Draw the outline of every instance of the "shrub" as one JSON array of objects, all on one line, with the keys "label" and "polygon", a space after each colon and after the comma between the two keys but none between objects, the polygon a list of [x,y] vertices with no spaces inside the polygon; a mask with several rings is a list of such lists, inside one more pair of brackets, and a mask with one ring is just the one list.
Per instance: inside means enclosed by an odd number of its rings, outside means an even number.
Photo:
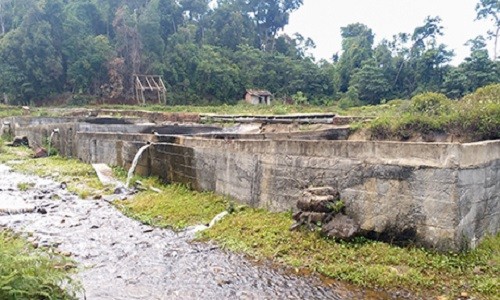
[{"label": "shrub", "polygon": [[436,115],[434,116],[445,114],[450,112],[451,102],[444,94],[436,93],[428,92],[430,93],[425,93],[414,96],[411,100],[410,111],[416,113],[428,115]]},{"label": "shrub", "polygon": [[76,292],[80,289],[79,284],[73,281],[65,269],[71,268],[72,264],[66,259],[60,256],[54,256],[39,249],[35,249],[18,237],[7,231],[0,231],[0,299],[75,299]]},{"label": "shrub", "polygon": [[381,140],[387,139],[391,136],[393,131],[391,127],[391,120],[390,116],[383,116],[378,118],[371,122],[369,129],[371,136],[372,139]]},{"label": "shrub", "polygon": [[490,104],[500,104],[500,83],[498,84],[494,84],[490,85],[477,89],[474,93],[466,95],[460,102],[465,103],[470,105],[477,104],[481,104],[485,105]]}]

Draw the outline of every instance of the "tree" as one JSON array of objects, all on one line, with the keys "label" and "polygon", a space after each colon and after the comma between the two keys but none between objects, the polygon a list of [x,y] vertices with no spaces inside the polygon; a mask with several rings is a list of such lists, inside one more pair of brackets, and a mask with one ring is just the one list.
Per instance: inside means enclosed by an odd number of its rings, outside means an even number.
[{"label": "tree", "polygon": [[[2,88],[4,92],[12,95],[17,99],[16,101],[27,105],[38,97],[42,98],[52,93],[61,92],[64,84],[63,77],[64,73],[60,42],[60,37],[56,36],[59,29],[54,27],[57,23],[51,24],[52,17],[40,8],[35,6],[30,11],[24,18],[20,27],[7,33],[5,37],[0,40],[0,55],[1,67],[6,70],[1,73]],[[48,1],[46,7],[48,12],[55,12],[51,2]]]},{"label": "tree", "polygon": [[137,11],[132,12],[125,6],[117,10],[115,18],[113,22],[113,29],[115,33],[115,48],[118,56],[124,59],[125,64],[124,68],[120,68],[124,73],[122,76],[129,79],[124,82],[124,92],[128,94],[132,94],[133,80],[133,74],[139,74],[141,67],[141,60],[142,46],[140,36],[138,29]]},{"label": "tree", "polygon": [[464,74],[467,78],[467,92],[473,92],[478,88],[489,84],[499,82],[500,80],[500,74],[499,63],[490,60],[483,37],[478,37],[468,42],[471,47],[471,53],[459,67],[462,69]]},{"label": "tree", "polygon": [[350,84],[350,86],[355,88],[358,93],[359,100],[369,104],[379,104],[381,100],[387,96],[390,89],[390,86],[384,75],[383,70],[380,66],[377,65],[375,60],[371,59],[364,62],[362,66],[352,77]]},{"label": "tree", "polygon": [[261,49],[268,51],[274,51],[274,43],[277,33],[287,25],[289,20],[289,14],[300,7],[303,3],[303,0],[235,0],[254,21],[257,29]]},{"label": "tree", "polygon": [[210,44],[231,49],[231,50],[236,51],[240,45],[246,44],[252,46],[258,46],[257,39],[257,34],[253,23],[249,16],[243,13],[236,5],[228,4],[220,4],[218,8],[211,12],[211,13],[207,18],[207,22],[212,25],[206,29],[206,40]]},{"label": "tree", "polygon": [[500,18],[499,14],[500,10],[500,2],[497,0],[480,0],[475,9],[477,14],[476,16],[476,20],[489,19],[494,23],[492,30],[488,31],[488,37],[494,40],[494,44],[493,59],[496,60],[498,59],[498,54],[497,50],[498,42],[500,31]]},{"label": "tree", "polygon": [[340,91],[345,93],[348,89],[350,80],[352,75],[362,66],[363,62],[371,58],[373,54],[372,45],[373,47],[374,36],[372,30],[365,25],[360,23],[355,23],[341,28],[342,44],[342,55],[339,60],[338,72],[336,81]]}]

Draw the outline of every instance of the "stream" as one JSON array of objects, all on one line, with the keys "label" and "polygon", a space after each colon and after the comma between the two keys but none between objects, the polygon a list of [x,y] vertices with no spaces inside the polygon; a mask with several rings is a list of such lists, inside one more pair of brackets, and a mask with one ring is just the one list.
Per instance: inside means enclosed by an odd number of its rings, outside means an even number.
[{"label": "stream", "polygon": [[[381,299],[400,298],[396,295],[389,296],[385,293],[354,290],[339,283],[326,284],[314,276],[297,276],[265,264],[258,264],[240,255],[224,251],[211,243],[193,243],[193,234],[185,232],[176,233],[170,230],[151,227],[126,217],[107,202],[102,200],[82,200],[66,190],[61,184],[50,179],[24,175],[12,171],[9,167],[0,164],[0,208],[37,208],[39,212],[15,214],[0,214],[0,229],[9,228],[22,234],[40,247],[47,246],[56,247],[77,262],[79,271],[76,277],[83,283],[84,291],[79,297],[83,299],[272,299]],[[17,184],[29,182],[35,185],[26,191],[20,191]]]}]

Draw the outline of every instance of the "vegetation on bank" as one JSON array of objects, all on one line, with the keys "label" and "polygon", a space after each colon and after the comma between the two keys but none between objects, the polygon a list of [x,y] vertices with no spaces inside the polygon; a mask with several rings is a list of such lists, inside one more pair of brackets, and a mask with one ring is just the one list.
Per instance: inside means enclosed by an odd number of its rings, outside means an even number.
[{"label": "vegetation on bank", "polygon": [[500,84],[494,84],[479,89],[474,93],[470,94],[458,101],[452,101],[442,94],[436,93],[427,93],[416,95],[409,101],[394,101],[387,103],[394,108],[384,113],[367,125],[372,139],[381,140],[409,140],[416,136],[420,136],[427,141],[434,141],[434,135],[444,134],[453,136],[463,141],[475,141],[500,139]]},{"label": "vegetation on bank", "polygon": [[24,240],[7,230],[0,230],[0,299],[8,300],[23,299],[76,299],[76,293],[80,288],[79,284],[70,277],[74,266],[68,259],[50,252],[35,248]]},{"label": "vegetation on bank", "polygon": [[57,155],[43,158],[33,158],[33,150],[26,147],[9,147],[4,145],[4,141],[0,138],[0,162],[8,165],[16,171],[26,174],[30,174],[42,177],[50,177],[54,180],[62,183],[66,183],[68,190],[75,193],[81,198],[85,198],[114,192],[109,188],[104,187],[99,180],[92,166],[75,159],[69,159],[58,156]]},{"label": "vegetation on bank", "polygon": [[[488,299],[500,294],[500,235],[486,239],[478,249],[463,254],[437,253],[412,246],[403,248],[388,244],[364,239],[358,239],[352,242],[340,242],[323,238],[318,232],[300,231],[288,231],[293,222],[290,213],[274,213],[242,207],[235,207],[228,198],[208,193],[194,192],[180,185],[162,185],[157,178],[142,178],[135,176],[133,182],[140,178],[142,191],[129,200],[117,202],[116,206],[126,214],[148,224],[161,227],[168,227],[178,230],[191,225],[206,224],[217,214],[226,209],[234,212],[199,236],[200,241],[214,241],[226,249],[247,254],[258,259],[267,260],[300,270],[308,269],[332,278],[348,282],[364,287],[389,289],[406,289],[420,295],[446,296],[452,299],[464,291],[478,299]],[[43,169],[41,175],[59,173],[68,182],[92,183],[97,178],[89,166],[59,157],[51,157],[43,159],[28,159],[11,165],[26,172]],[[115,173],[124,180],[125,171],[117,169]],[[0,156],[0,160],[5,161],[5,151]],[[161,191],[150,190],[151,186]]]},{"label": "vegetation on bank", "polygon": [[500,294],[500,235],[486,239],[476,250],[461,254],[446,253],[442,254],[415,247],[402,248],[384,243],[360,238],[352,242],[341,242],[323,238],[318,232],[300,231],[288,231],[293,222],[289,213],[272,213],[262,210],[247,209],[230,215],[212,228],[202,233],[201,240],[213,240],[224,248],[297,268],[306,268],[335,279],[350,282],[359,286],[374,288],[379,287],[386,289],[407,289],[416,294],[428,296],[431,294],[435,296],[444,295],[453,299],[463,291],[475,297],[487,299]]}]

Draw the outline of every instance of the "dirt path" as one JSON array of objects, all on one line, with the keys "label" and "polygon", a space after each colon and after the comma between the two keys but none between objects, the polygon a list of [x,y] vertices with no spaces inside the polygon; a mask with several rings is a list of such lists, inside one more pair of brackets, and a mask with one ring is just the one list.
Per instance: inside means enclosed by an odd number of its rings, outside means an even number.
[{"label": "dirt path", "polygon": [[[365,298],[360,293],[355,294],[342,286],[328,287],[315,278],[291,276],[269,267],[254,264],[239,255],[227,253],[212,245],[191,242],[193,237],[186,233],[179,233],[147,226],[126,217],[105,201],[82,200],[61,188],[60,184],[50,180],[13,173],[6,165],[0,165],[0,208],[4,205],[44,208],[41,212],[8,215],[0,215],[0,228],[5,227],[23,233],[40,246],[57,246],[59,250],[68,254],[78,263],[81,270],[78,275],[85,289],[82,299],[281,299],[356,299]],[[26,191],[19,191],[18,183],[32,183],[36,185]],[[371,299],[385,299],[382,295]]]}]

